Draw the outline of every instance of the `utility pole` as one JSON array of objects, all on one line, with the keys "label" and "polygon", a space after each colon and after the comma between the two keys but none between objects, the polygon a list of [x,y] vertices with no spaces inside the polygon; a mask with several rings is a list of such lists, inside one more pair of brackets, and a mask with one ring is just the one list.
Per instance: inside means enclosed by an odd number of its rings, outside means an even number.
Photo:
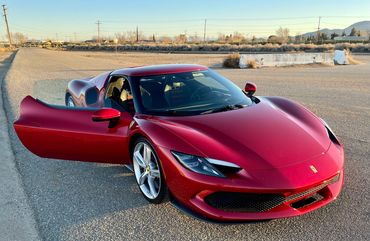
[{"label": "utility pole", "polygon": [[206,38],[207,24],[207,19],[205,19],[204,24],[204,33],[203,42],[205,43],[206,42]]},{"label": "utility pole", "polygon": [[97,26],[97,34],[98,34],[97,38],[97,42],[100,43],[100,29],[101,21],[99,20],[96,22]]},{"label": "utility pole", "polygon": [[3,11],[3,16],[4,16],[7,29],[7,31],[9,42],[10,47],[12,47],[12,40],[9,28],[7,17],[7,10],[6,5],[2,5]]},{"label": "utility pole", "polygon": [[317,43],[319,43],[320,39],[320,30],[321,16],[319,16],[318,26],[317,31]]},{"label": "utility pole", "polygon": [[139,42],[139,38],[138,25],[136,28],[136,42]]}]

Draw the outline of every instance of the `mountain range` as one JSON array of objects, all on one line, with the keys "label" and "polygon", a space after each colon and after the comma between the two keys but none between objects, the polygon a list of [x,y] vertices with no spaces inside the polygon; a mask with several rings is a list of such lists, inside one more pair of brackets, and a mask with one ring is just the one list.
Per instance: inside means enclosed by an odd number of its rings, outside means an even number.
[{"label": "mountain range", "polygon": [[[353,24],[344,29],[327,29],[329,28],[320,29],[320,32],[325,34],[330,37],[332,35],[331,34],[335,33],[341,36],[343,32],[348,36],[348,34],[349,36],[353,27],[354,29],[355,27],[356,31],[360,31],[362,35],[369,35],[370,31],[370,21],[362,21]],[[317,31],[313,31],[315,32],[309,32],[302,35],[305,37],[317,36]]]}]

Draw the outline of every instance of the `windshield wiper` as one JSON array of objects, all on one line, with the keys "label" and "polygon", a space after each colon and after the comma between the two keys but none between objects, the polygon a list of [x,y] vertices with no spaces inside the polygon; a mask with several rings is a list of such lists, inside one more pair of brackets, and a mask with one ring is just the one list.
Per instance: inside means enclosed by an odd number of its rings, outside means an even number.
[{"label": "windshield wiper", "polygon": [[153,113],[161,115],[162,114],[168,115],[171,116],[181,116],[190,115],[188,114],[192,112],[187,111],[180,111],[173,109],[168,109],[166,110],[152,110]]},{"label": "windshield wiper", "polygon": [[221,112],[225,111],[238,109],[246,107],[248,105],[236,104],[234,105],[228,105],[224,106],[211,109],[205,111],[200,113],[201,114],[207,114],[212,113]]}]

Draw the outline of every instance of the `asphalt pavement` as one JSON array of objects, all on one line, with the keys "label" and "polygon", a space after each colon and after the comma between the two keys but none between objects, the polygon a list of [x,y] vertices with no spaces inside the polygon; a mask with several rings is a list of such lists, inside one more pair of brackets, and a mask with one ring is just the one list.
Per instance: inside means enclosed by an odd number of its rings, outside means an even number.
[{"label": "asphalt pavement", "polygon": [[[167,203],[159,205],[151,205],[142,197],[135,183],[133,175],[121,166],[45,159],[40,158],[27,151],[19,141],[10,125],[9,132],[16,165],[26,194],[34,215],[41,238],[45,240],[370,240],[370,102],[370,56],[357,56],[364,64],[349,66],[321,67],[300,67],[235,70],[215,68],[222,74],[231,79],[241,87],[248,81],[255,82],[258,87],[256,95],[272,95],[283,96],[300,102],[327,121],[345,145],[345,185],[342,193],[336,201],[316,211],[298,217],[259,222],[236,224],[218,224],[201,221],[188,216]],[[63,104],[66,84],[71,79],[87,77],[109,70],[134,65],[177,62],[198,63],[216,67],[222,59],[222,55],[202,55],[148,54],[136,53],[125,54],[49,51],[51,50],[33,49],[21,49],[16,56],[5,80],[5,109],[9,118],[9,125],[16,118],[20,101],[28,94],[54,104]]]},{"label": "asphalt pavement", "polygon": [[8,122],[7,116],[4,110],[3,95],[4,95],[2,87],[3,81],[12,62],[15,52],[1,52],[0,55],[0,117],[0,240],[24,240],[35,241],[40,240],[33,212],[24,189],[20,175],[16,167],[15,158],[12,149],[9,137]]}]

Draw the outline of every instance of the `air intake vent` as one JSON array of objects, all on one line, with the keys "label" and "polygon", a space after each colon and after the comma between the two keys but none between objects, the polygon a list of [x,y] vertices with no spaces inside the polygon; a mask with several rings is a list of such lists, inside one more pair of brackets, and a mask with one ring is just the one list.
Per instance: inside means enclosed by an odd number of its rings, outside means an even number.
[{"label": "air intake vent", "polygon": [[255,194],[247,193],[225,192],[216,192],[211,194],[205,198],[205,202],[209,205],[215,208],[220,209],[224,211],[231,212],[262,212],[267,211],[282,204],[285,200],[284,196],[276,194]]},{"label": "air intake vent", "polygon": [[330,140],[334,143],[338,145],[340,145],[340,142],[339,141],[329,128],[325,127],[328,133]]}]

